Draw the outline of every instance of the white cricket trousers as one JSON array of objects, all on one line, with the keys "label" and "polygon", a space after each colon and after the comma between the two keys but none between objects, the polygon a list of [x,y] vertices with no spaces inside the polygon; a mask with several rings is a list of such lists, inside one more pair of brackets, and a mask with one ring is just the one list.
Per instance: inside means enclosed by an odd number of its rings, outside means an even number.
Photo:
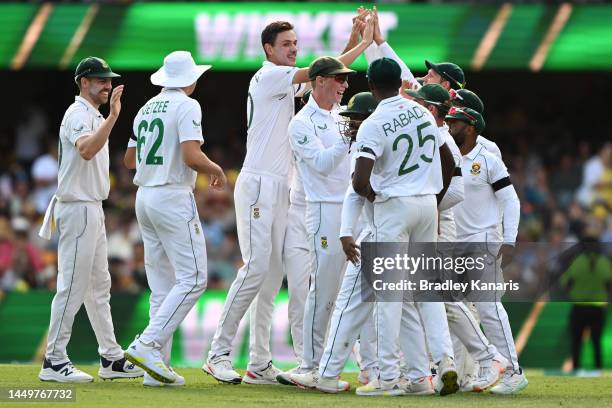
[{"label": "white cricket trousers", "polygon": [[[298,364],[301,362],[302,350],[302,333],[304,306],[308,290],[308,265],[304,260],[308,258],[308,251],[307,236],[304,217],[305,213],[305,203],[301,205],[289,204],[282,254],[282,264],[287,277],[289,295],[288,314],[291,336],[293,340],[293,348]],[[250,308],[249,343],[249,370],[258,370],[266,367],[272,359],[270,348],[270,340],[274,301],[282,284],[283,273],[269,273],[266,277]]]},{"label": "white cricket trousers", "polygon": [[[434,195],[424,195],[422,196],[394,197],[382,202],[374,202],[374,234],[375,242],[436,242],[438,220],[436,199]],[[376,303],[375,320],[377,331],[379,364],[380,368],[380,379],[391,380],[400,377],[400,358],[398,353],[397,344],[401,332],[403,342],[408,338],[412,341],[425,344],[424,331],[416,332],[416,327],[420,326],[420,318],[414,302],[385,301]],[[423,356],[427,362],[427,353],[423,349]],[[445,315],[436,318],[446,319]]]},{"label": "white cricket trousers", "polygon": [[287,179],[266,173],[262,173],[243,168],[237,180],[234,193],[238,239],[244,265],[239,270],[229,290],[221,317],[211,345],[210,358],[227,355],[231,352],[234,339],[241,320],[250,306],[251,333],[249,371],[264,369],[272,359],[269,346],[274,301],[282,282],[282,252],[286,226],[289,201],[289,189]]},{"label": "white cricket trousers", "polygon": [[162,348],[164,360],[169,363],[171,340],[175,331],[206,288],[207,278],[207,261],[204,234],[199,218],[194,197],[190,187],[185,186],[167,185],[155,187],[139,187],[136,197],[136,213],[144,245],[145,267],[148,283],[151,289],[149,323],[139,338],[146,343],[153,341]]},{"label": "white cricket trousers", "polygon": [[303,328],[303,358],[301,368],[310,369],[318,367],[324,350],[326,337],[331,316],[342,280],[346,263],[346,258],[339,239],[342,203],[308,202],[306,212],[306,224],[309,238],[310,256],[310,287],[305,306]]},{"label": "white cricket trousers", "polygon": [[287,278],[289,299],[288,304],[288,317],[290,326],[293,349],[298,361],[298,365],[301,364],[303,352],[303,321],[305,305],[309,290],[309,254],[308,235],[306,227],[306,203],[296,203],[292,202],[289,207],[283,253],[283,265]]},{"label": "white cricket trousers", "polygon": [[[502,303],[498,301],[496,302],[475,302],[474,304],[478,312],[485,335],[496,348],[499,353],[507,360],[508,364],[507,368],[515,370],[519,370],[519,363],[508,315]],[[501,259],[495,259],[495,256],[489,255],[485,262],[485,265],[490,274],[499,275],[495,272],[501,269]]]},{"label": "white cricket trousers", "polygon": [[110,308],[110,297],[111,279],[108,268],[105,220],[101,202],[56,202],[53,214],[59,234],[57,292],[52,301],[50,322],[45,356],[54,364],[61,364],[69,360],[66,350],[71,335],[74,318],[83,303],[98,343],[98,354],[109,360],[116,360],[123,357],[123,352],[115,338]]},{"label": "white cricket trousers", "polygon": [[[497,353],[495,346],[491,344],[482,331],[477,318],[472,310],[463,302],[444,302],[453,348],[456,366],[460,378],[464,378],[465,374],[473,374],[476,369],[475,362],[479,362],[481,366],[486,367],[490,365],[492,360]],[[456,227],[454,219],[441,219],[439,229],[440,233],[438,237],[438,242],[452,243],[456,241]]]}]

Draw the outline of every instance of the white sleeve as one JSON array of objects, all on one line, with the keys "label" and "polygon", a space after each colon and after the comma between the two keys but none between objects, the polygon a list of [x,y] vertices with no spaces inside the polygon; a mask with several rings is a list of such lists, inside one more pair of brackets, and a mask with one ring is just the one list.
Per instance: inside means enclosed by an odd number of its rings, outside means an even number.
[{"label": "white sleeve", "polygon": [[384,140],[381,140],[377,129],[374,123],[366,119],[359,128],[356,139],[357,150],[356,157],[362,157],[374,160],[382,155],[384,148]]},{"label": "white sleeve", "polygon": [[344,159],[348,153],[348,146],[340,136],[334,145],[326,148],[317,137],[314,137],[314,130],[309,126],[303,123],[299,120],[293,119],[289,126],[289,138],[292,149],[296,156],[297,160],[303,161],[310,167],[316,171],[324,175],[335,169]]},{"label": "white sleeve", "polygon": [[406,64],[401,59],[387,42],[383,42],[379,47],[379,52],[385,57],[392,59],[398,63],[401,69],[401,74],[402,80],[407,80],[413,84],[418,84],[414,76]]},{"label": "white sleeve", "polygon": [[181,104],[176,112],[177,116],[177,126],[180,143],[187,141],[200,141],[200,145],[204,142],[202,132],[202,124],[201,126],[202,116],[201,107],[197,101],[190,99],[190,100]]},{"label": "white sleeve", "polygon": [[494,158],[488,164],[489,179],[503,213],[503,237],[504,243],[514,245],[518,232],[518,227],[520,219],[520,202],[515,190],[511,182],[506,168],[502,161],[495,156],[491,156]]},{"label": "white sleeve", "polygon": [[496,191],[495,194],[502,209],[503,213],[503,240],[505,244],[514,245],[517,237],[520,218],[520,201],[513,186],[511,184]]},{"label": "white sleeve", "polygon": [[357,194],[354,190],[351,184],[349,184],[343,203],[341,215],[341,220],[340,237],[353,236],[354,227],[359,217],[365,202],[365,198]]},{"label": "white sleeve", "polygon": [[372,42],[372,43],[364,52],[368,66],[374,61],[378,59],[382,58],[382,56],[379,50],[379,46],[374,42]]},{"label": "white sleeve", "polygon": [[[455,173],[451,179],[449,186],[440,203],[438,206],[439,211],[443,211],[453,207],[459,203],[464,200],[464,183],[463,178],[460,172],[461,167],[455,167]],[[459,169],[459,173],[457,175],[457,169]]]},{"label": "white sleeve", "polygon": [[89,116],[85,110],[77,109],[70,114],[69,118],[66,122],[68,138],[69,142],[74,145],[79,138],[91,135],[96,132],[93,128],[93,121],[90,115]]},{"label": "white sleeve", "polygon": [[293,85],[292,81],[296,73],[299,69],[298,67],[282,66],[274,66],[264,71],[259,78],[259,82],[263,86],[262,89],[266,89],[269,95],[273,96],[278,94],[287,92],[287,90],[290,86],[295,91],[292,86]]}]

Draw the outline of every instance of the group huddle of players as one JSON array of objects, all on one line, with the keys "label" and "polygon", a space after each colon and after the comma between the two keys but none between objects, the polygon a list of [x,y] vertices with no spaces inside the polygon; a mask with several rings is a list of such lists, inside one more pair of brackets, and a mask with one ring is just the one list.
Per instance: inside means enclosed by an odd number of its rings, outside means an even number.
[{"label": "group huddle of players", "polygon": [[[429,72],[417,80],[381,34],[376,10],[358,9],[349,41],[340,57],[319,57],[306,68],[296,68],[297,38],[290,22],[278,21],[268,24],[260,35],[266,59],[250,81],[247,100],[247,153],[234,189],[237,229],[243,264],[231,286],[203,370],[221,382],[296,386],[333,393],[349,390],[349,384],[339,378],[350,354],[355,349],[360,366],[358,395],[446,395],[460,391],[517,394],[529,384],[519,364],[507,313],[499,300],[482,302],[369,301],[361,264],[362,243],[482,243],[492,255],[484,265],[484,274],[494,276],[512,255],[520,216],[518,199],[496,144],[482,137],[484,104],[475,93],[465,89],[465,75],[457,64],[424,62]],[[123,85],[112,89],[111,78],[116,77],[106,62],[93,56],[82,60],[74,73],[79,93],[61,121],[59,187],[47,211],[41,234],[48,239],[55,224],[59,233],[58,289],[52,305],[47,351],[39,376],[42,381],[91,382],[94,378],[73,366],[66,352],[75,314],[84,302],[98,341],[101,360],[99,377],[107,379],[144,376],[144,386],[185,385],[185,379],[170,367],[173,334],[206,288],[207,265],[204,237],[193,194],[197,172],[211,175],[211,188],[224,188],[226,176],[203,152],[202,112],[199,103],[190,96],[209,65],[197,65],[188,51],[171,52],[150,79],[163,90],[144,104],[136,115],[124,159],[125,166],[136,170],[134,182],[138,187],[135,210],[144,244],[146,275],[151,290],[149,324],[123,352],[115,339],[109,304],[110,292],[102,202],[109,194],[108,137],[120,113]],[[289,319],[297,367],[283,373],[272,364],[270,338],[274,301],[286,273],[289,292]],[[240,322],[248,311],[250,320],[249,364],[243,377],[232,368],[231,353]],[[369,92],[354,93],[346,107],[340,105],[354,71],[347,67],[362,53],[366,54]],[[111,111],[106,120],[97,110],[110,99]],[[303,106],[296,112],[295,99],[300,96]]]}]

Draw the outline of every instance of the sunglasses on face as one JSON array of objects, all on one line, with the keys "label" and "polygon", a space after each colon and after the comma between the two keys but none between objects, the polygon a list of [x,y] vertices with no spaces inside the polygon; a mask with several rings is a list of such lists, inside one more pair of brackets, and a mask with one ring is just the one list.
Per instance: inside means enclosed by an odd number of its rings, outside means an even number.
[{"label": "sunglasses on face", "polygon": [[348,74],[339,74],[335,75],[326,76],[329,78],[334,78],[337,83],[343,84],[343,83],[348,81]]}]

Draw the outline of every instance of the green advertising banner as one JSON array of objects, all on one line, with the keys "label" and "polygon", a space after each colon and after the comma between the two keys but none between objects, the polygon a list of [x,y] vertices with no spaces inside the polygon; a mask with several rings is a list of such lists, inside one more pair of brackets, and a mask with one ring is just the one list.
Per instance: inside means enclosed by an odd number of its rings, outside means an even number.
[{"label": "green advertising banner", "polygon": [[[41,361],[44,353],[51,301],[54,293],[46,291],[33,291],[25,293],[8,293],[0,303],[0,363]],[[532,303],[505,303],[516,340],[524,327],[533,326],[520,356],[522,366],[560,369],[570,356],[569,316],[571,303],[547,303],[535,321],[531,321],[534,308]],[[207,290],[181,324],[174,337],[172,356],[172,364],[177,367],[200,367],[204,361],[222,311],[227,292],[223,290]],[[125,348],[148,323],[149,293],[137,294],[112,294],[111,307],[117,341]],[[282,368],[289,368],[295,366],[295,357],[292,349],[288,316],[288,297],[286,291],[281,291],[276,300],[270,339],[270,344],[275,364]],[[73,362],[94,362],[98,358],[96,340],[83,307],[76,316],[68,351]],[[236,367],[245,368],[248,362],[249,329],[248,314],[240,324],[233,346],[232,358]],[[612,369],[612,314],[608,314],[608,321],[602,337],[604,366]],[[583,348],[583,362],[586,368],[593,367],[593,352],[590,340]],[[351,358],[346,369],[356,370],[355,362]]]},{"label": "green advertising banner", "polygon": [[[298,65],[305,66],[318,55],[338,55],[344,47],[351,31],[351,20],[359,3],[139,3],[126,5],[45,3],[41,5],[0,3],[0,68],[24,69],[33,68],[71,68],[84,56],[96,55],[107,59],[112,66],[120,70],[151,70],[159,67],[166,53],[179,49],[191,51],[199,62],[213,65],[215,70],[257,70],[264,58],[260,40],[261,29],[273,20],[287,20],[294,23],[299,42]],[[612,68],[612,38],[611,34],[612,5],[575,5],[511,4],[500,5],[452,4],[383,4],[379,8],[380,24],[384,36],[404,61],[417,72],[423,72],[425,58],[435,61],[452,60],[467,69],[603,70]],[[354,66],[365,70],[365,59],[361,56]]]}]

